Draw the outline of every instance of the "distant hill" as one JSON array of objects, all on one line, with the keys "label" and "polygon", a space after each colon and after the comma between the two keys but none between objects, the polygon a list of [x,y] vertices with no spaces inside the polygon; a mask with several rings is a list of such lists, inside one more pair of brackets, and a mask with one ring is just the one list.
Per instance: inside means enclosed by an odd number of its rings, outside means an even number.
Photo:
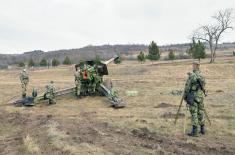
[{"label": "distant hill", "polygon": [[116,54],[118,53],[122,55],[130,55],[139,51],[143,50],[143,51],[147,49],[147,45],[103,45],[101,46],[87,46],[82,48],[76,49],[67,49],[52,51],[45,52],[40,50],[38,50],[22,53],[24,54],[0,54],[0,65],[13,64],[17,64],[20,62],[25,62],[32,58],[34,61],[38,63],[42,58],[46,58],[48,60],[55,58],[61,61],[62,62],[66,56],[70,57],[71,61],[75,63],[79,62],[81,60],[94,59],[97,53],[103,60],[110,58]]},{"label": "distant hill", "polygon": [[[38,50],[22,53],[24,54],[0,54],[0,66],[10,65],[14,64],[18,64],[20,62],[25,62],[29,60],[31,57],[37,64],[42,58],[46,58],[48,60],[55,58],[61,61],[62,62],[66,56],[70,57],[71,61],[75,63],[79,62],[81,59],[84,60],[91,59],[95,58],[95,55],[98,54],[103,59],[107,59],[118,53],[122,55],[127,55],[125,56],[132,55],[138,53],[140,52],[138,51],[146,51],[148,50],[148,46],[143,44],[130,44],[128,45],[113,45],[91,46],[87,46],[82,48],[74,49],[65,49],[45,52],[40,50]],[[179,52],[184,52],[188,49],[190,45],[189,43],[184,43],[186,44],[174,44],[170,45],[160,46],[160,48],[162,52],[172,50]],[[219,49],[221,50],[225,50],[235,48],[235,42],[231,43],[224,43],[219,45]]]}]

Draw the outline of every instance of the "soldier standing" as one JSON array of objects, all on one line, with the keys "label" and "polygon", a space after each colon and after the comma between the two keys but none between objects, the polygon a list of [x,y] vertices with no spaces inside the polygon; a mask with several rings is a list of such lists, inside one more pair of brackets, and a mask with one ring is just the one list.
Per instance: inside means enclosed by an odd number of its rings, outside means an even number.
[{"label": "soldier standing", "polygon": [[185,87],[184,98],[187,103],[187,107],[189,108],[191,116],[192,130],[188,135],[191,136],[197,137],[199,133],[198,127],[200,126],[200,133],[204,135],[205,133],[205,113],[203,99],[204,101],[205,89],[205,79],[204,77],[199,70],[200,66],[199,62],[193,62],[193,72],[188,74],[189,76],[186,83]]},{"label": "soldier standing", "polygon": [[29,77],[27,72],[26,69],[22,69],[24,70],[20,73],[20,78],[22,90],[22,98],[25,98],[26,97],[27,85],[29,81]]},{"label": "soldier standing", "polygon": [[87,69],[89,77],[88,80],[89,78],[89,93],[90,93],[94,94],[95,92],[96,86],[95,75],[96,77],[95,71],[95,67],[93,66],[88,65],[88,69]]},{"label": "soldier standing", "polygon": [[46,86],[46,91],[44,95],[44,99],[49,99],[49,104],[56,104],[55,93],[55,88],[54,83],[52,80],[49,85]]},{"label": "soldier standing", "polygon": [[77,97],[79,98],[80,94],[80,69],[77,69],[76,67],[76,72],[74,74],[75,79],[75,83],[76,89],[75,87],[76,91],[77,92],[75,92]]}]

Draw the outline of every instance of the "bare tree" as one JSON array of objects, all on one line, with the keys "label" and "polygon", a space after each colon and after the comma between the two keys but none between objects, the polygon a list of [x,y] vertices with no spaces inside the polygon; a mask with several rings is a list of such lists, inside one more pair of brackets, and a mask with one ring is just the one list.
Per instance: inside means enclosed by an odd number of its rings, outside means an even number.
[{"label": "bare tree", "polygon": [[232,24],[234,18],[232,17],[233,9],[226,9],[224,10],[219,11],[213,16],[211,17],[216,21],[212,24],[208,25],[204,25],[198,28],[193,34],[193,38],[195,39],[204,41],[208,43],[209,45],[210,50],[211,54],[211,58],[210,63],[213,63],[215,60],[216,55],[216,51],[218,47],[218,43],[222,35],[225,32],[230,29],[233,29]]}]

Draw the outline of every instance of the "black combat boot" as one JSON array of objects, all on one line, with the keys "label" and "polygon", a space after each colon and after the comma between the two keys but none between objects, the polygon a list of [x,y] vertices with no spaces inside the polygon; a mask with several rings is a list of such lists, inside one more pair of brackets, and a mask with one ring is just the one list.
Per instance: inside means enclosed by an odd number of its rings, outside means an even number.
[{"label": "black combat boot", "polygon": [[198,130],[197,126],[194,126],[193,124],[191,133],[188,133],[188,136],[197,137],[198,137]]},{"label": "black combat boot", "polygon": [[204,124],[200,126],[201,128],[200,132],[203,136],[205,133],[205,125]]}]

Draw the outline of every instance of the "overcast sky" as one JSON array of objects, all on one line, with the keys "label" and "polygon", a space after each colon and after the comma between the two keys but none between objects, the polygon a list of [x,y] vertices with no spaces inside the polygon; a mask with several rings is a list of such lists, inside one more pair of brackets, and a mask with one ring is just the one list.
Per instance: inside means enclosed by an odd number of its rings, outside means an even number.
[{"label": "overcast sky", "polygon": [[[88,45],[117,44],[130,44],[128,43],[148,44],[152,40],[156,41],[158,45],[189,42],[189,36],[191,32],[201,24],[205,24],[212,20],[210,17],[218,10],[228,8],[235,8],[235,0],[0,0],[0,53],[21,53],[28,51],[40,49],[45,51],[61,49],[79,48]],[[225,34],[221,41],[226,42],[230,42],[235,41],[235,30],[230,33]]]}]

